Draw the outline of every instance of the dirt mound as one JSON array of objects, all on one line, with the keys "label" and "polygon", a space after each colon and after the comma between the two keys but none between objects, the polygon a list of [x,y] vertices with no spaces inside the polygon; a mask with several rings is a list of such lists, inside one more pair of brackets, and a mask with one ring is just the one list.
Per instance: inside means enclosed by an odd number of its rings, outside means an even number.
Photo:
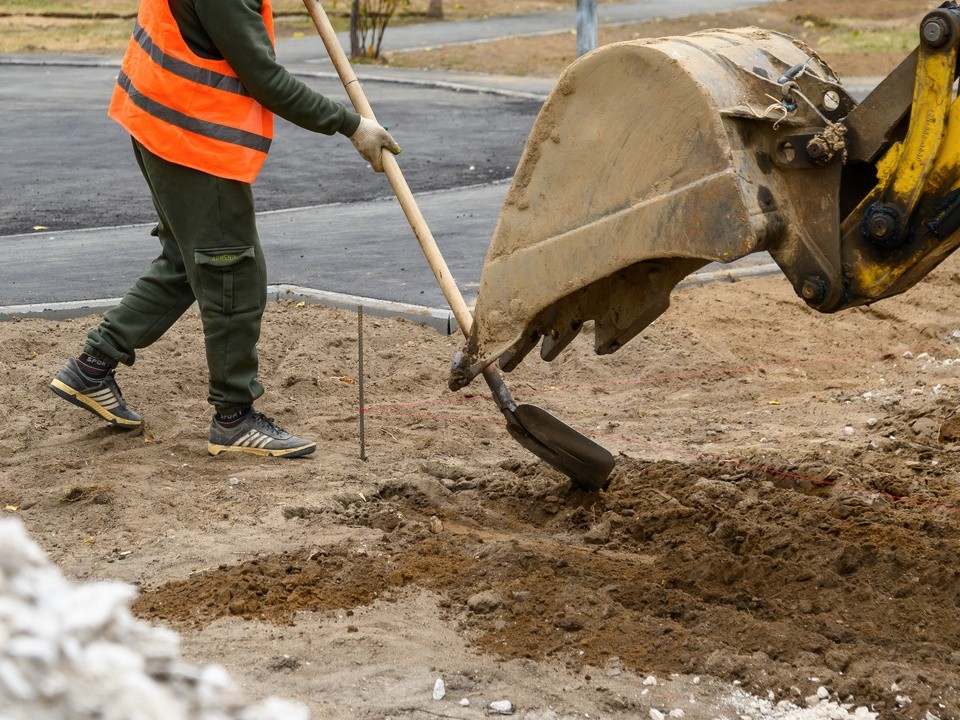
[{"label": "dirt mound", "polygon": [[614,657],[637,672],[710,674],[744,683],[750,690],[795,700],[814,694],[819,685],[891,712],[898,709],[889,689],[896,684],[914,702],[900,716],[919,717],[942,703],[957,708],[956,670],[960,657],[960,572],[943,565],[960,551],[956,460],[945,457],[924,503],[901,500],[891,490],[906,491],[915,472],[906,466],[902,488],[891,482],[893,467],[850,472],[809,457],[790,463],[769,457],[724,468],[714,463],[623,460],[610,492],[585,495],[519,461],[479,478],[449,478],[441,466],[425,469],[438,479],[386,483],[366,499],[342,498],[331,506],[286,508],[285,513],[300,523],[360,525],[384,531],[381,541],[362,550],[350,541],[322,551],[284,553],[214,570],[144,594],[136,607],[141,614],[170,621],[200,623],[231,615],[293,624],[297,612],[357,607],[410,584],[430,589],[443,597],[447,613],[481,650],[506,658],[558,658],[574,667],[603,666]]}]

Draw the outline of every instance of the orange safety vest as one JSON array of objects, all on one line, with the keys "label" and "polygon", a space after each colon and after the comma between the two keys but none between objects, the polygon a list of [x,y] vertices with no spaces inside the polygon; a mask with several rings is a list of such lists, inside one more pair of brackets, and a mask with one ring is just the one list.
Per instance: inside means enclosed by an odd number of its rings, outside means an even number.
[{"label": "orange safety vest", "polygon": [[[201,58],[189,49],[169,8],[168,0],[141,0],[137,21],[118,76],[108,114],[151,152],[169,161],[221,177],[253,183],[265,159],[273,136],[273,114],[251,97],[226,61]],[[273,16],[270,0],[263,0],[262,14],[270,39],[274,41]]]}]

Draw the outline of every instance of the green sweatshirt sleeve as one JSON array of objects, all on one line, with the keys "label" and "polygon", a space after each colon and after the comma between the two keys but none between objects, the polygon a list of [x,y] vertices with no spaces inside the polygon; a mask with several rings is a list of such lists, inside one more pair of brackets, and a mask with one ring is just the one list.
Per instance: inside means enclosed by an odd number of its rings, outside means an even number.
[{"label": "green sweatshirt sleeve", "polygon": [[327,98],[313,90],[289,73],[278,61],[261,14],[262,0],[195,0],[196,16],[220,53],[233,69],[252,97],[269,110],[289,121],[308,130],[329,135],[339,132],[347,136],[353,135],[360,123],[360,116],[340,103]]}]

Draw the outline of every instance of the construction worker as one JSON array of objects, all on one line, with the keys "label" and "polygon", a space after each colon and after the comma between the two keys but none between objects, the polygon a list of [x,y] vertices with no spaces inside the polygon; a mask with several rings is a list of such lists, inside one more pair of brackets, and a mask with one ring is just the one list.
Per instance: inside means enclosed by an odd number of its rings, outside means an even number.
[{"label": "construction worker", "polygon": [[200,308],[209,376],[209,401],[216,410],[210,425],[208,451],[214,455],[227,451],[296,458],[314,452],[315,442],[294,436],[252,407],[264,390],[258,379],[257,343],[266,299],[266,269],[256,227],[251,185],[265,159],[273,133],[273,113],[316,133],[345,135],[376,171],[382,172],[381,149],[399,154],[401,148],[384,128],[312,90],[288,73],[275,59],[271,0],[141,0],[138,16],[113,93],[108,114],[132,135],[134,154],[149,187],[160,221],[152,233],[160,238],[161,253],[121,300],[88,335],[81,355],[69,358],[50,385],[57,395],[122,429],[140,429],[143,418],[127,406],[113,374],[118,363],[133,365],[136,350],[153,344],[196,300]]}]

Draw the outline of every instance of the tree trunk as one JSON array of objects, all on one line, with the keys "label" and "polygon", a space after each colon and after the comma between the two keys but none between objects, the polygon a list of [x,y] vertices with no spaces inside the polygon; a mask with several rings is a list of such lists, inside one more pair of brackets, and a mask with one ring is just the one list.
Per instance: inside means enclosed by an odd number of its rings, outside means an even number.
[{"label": "tree trunk", "polygon": [[350,41],[350,56],[354,58],[358,57],[363,54],[363,48],[360,47],[359,28],[359,0],[351,0],[349,33]]},{"label": "tree trunk", "polygon": [[429,4],[426,15],[428,18],[435,19],[441,19],[444,17],[443,10],[443,0],[429,0]]}]

